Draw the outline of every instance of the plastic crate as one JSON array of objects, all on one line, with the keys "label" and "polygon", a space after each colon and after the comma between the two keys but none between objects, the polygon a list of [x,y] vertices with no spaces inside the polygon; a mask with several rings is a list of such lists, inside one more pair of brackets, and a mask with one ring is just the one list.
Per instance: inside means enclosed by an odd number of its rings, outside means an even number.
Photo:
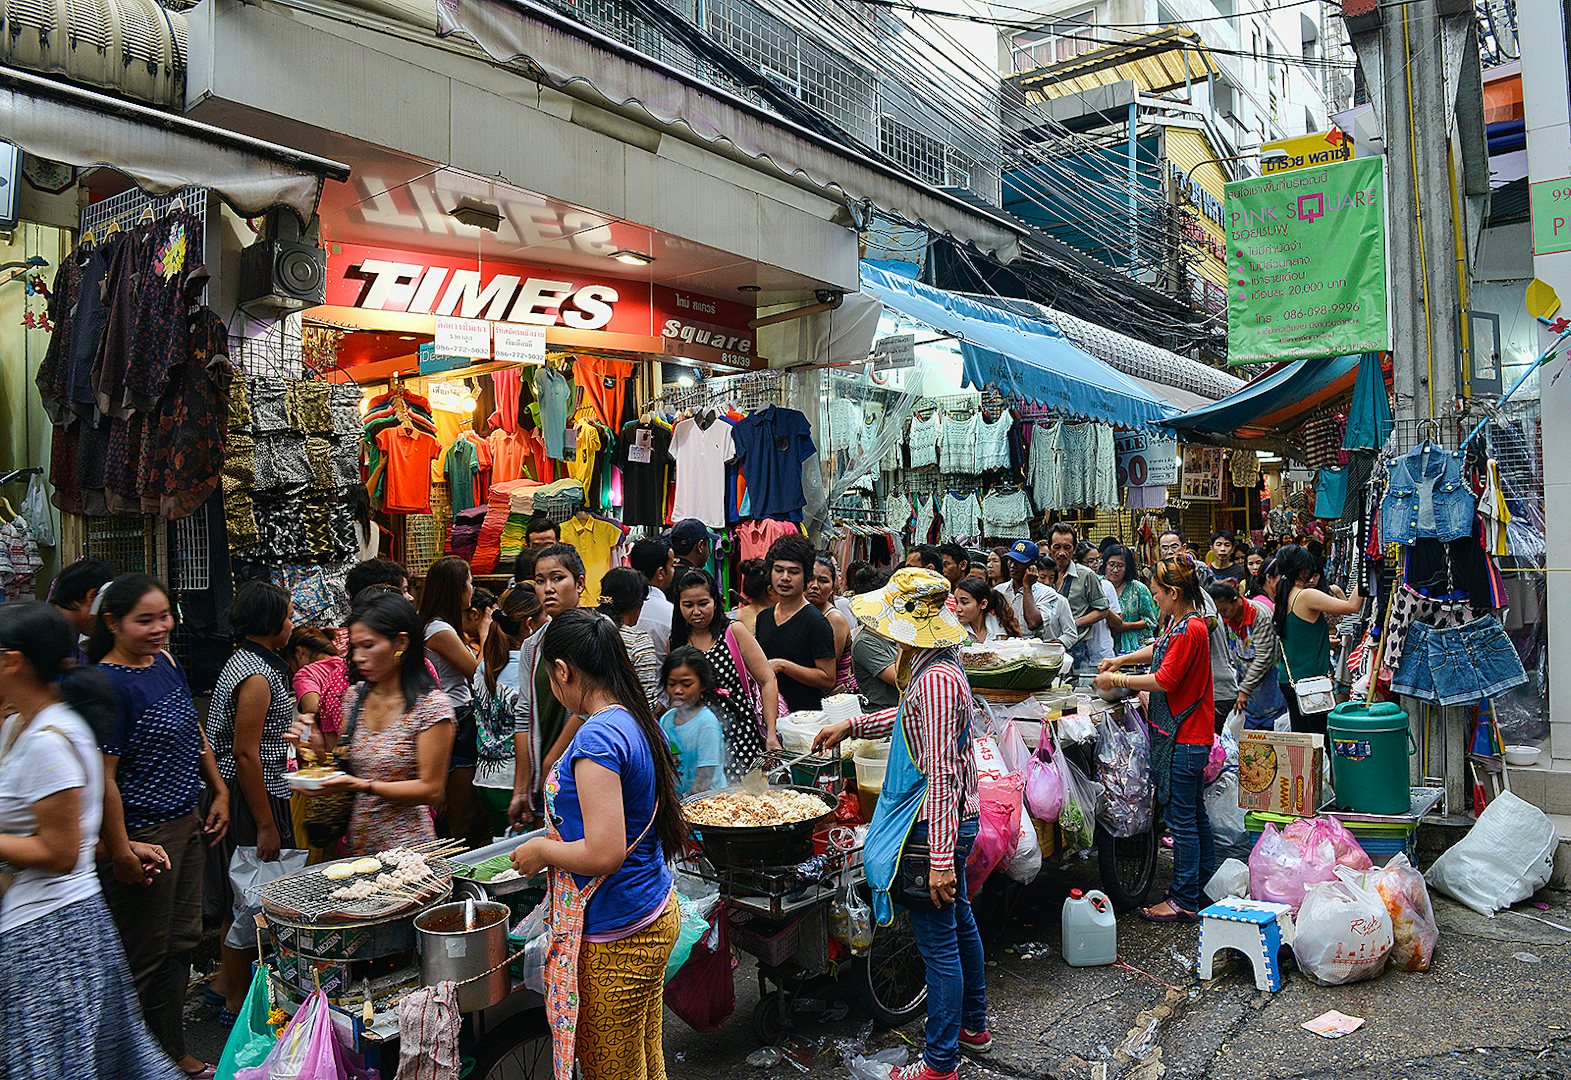
[{"label": "plastic crate", "polygon": [[794,919],[784,924],[776,924],[733,910],[730,914],[730,939],[735,946],[753,955],[766,965],[778,966],[795,954],[800,943],[801,919]]},{"label": "plastic crate", "polygon": [[[1375,865],[1383,865],[1398,853],[1405,853],[1410,861],[1417,867],[1417,822],[1411,825],[1379,822],[1342,821]],[[1274,824],[1280,830],[1296,819],[1283,815],[1251,812],[1246,815],[1245,823],[1251,846],[1259,840],[1267,823]]]}]

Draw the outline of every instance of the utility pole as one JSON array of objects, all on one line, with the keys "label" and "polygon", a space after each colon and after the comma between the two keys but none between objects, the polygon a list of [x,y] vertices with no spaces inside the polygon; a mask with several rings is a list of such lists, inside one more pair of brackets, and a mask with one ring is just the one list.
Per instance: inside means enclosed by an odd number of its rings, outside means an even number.
[{"label": "utility pole", "polygon": [[[1345,0],[1342,13],[1363,72],[1382,143],[1373,149],[1385,157],[1389,257],[1388,288],[1391,293],[1394,410],[1399,438],[1412,445],[1419,419],[1440,419],[1449,446],[1455,446],[1458,360],[1463,349],[1461,313],[1466,309],[1468,254],[1478,223],[1465,220],[1469,197],[1478,202],[1488,191],[1487,158],[1483,140],[1480,58],[1471,0]],[[1432,748],[1429,762],[1415,761],[1415,782],[1443,770],[1449,806],[1458,811],[1466,804],[1467,719],[1459,708],[1436,709],[1434,724],[1424,724],[1412,699],[1403,699],[1420,745]]]}]

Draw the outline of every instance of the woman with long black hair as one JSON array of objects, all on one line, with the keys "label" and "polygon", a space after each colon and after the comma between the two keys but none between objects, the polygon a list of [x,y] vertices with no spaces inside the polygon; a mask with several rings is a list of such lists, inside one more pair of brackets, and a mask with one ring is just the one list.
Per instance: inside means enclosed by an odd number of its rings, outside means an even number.
[{"label": "woman with long black hair", "polygon": [[1305,714],[1291,685],[1307,678],[1330,675],[1332,671],[1328,617],[1355,614],[1363,607],[1363,597],[1355,590],[1352,596],[1343,599],[1316,587],[1316,579],[1322,575],[1324,565],[1305,546],[1291,544],[1280,548],[1272,569],[1278,577],[1273,618],[1283,662],[1277,669],[1294,731],[1325,735],[1328,713]]},{"label": "woman with long black hair", "polygon": [[551,944],[546,963],[547,999],[560,1077],[569,1073],[575,1057],[585,1080],[661,1080],[665,1075],[662,1045],[662,992],[665,966],[677,936],[679,917],[669,866],[687,837],[677,791],[675,766],[666,741],[633,670],[617,627],[608,618],[585,611],[566,611],[547,626],[540,653],[554,694],[571,714],[584,717],[562,758],[552,767],[546,784],[547,836],[530,839],[513,852],[513,866],[525,877],[551,870]]},{"label": "woman with long black hair", "polygon": [[[126,574],[99,591],[97,621],[87,647],[88,658],[115,687],[113,721],[101,732],[104,808],[101,836],[111,863],[100,870],[105,899],[117,924],[149,1029],[183,1072],[199,1077],[212,1068],[187,1050],[184,1031],[184,1006],[192,956],[202,937],[205,848],[219,844],[228,831],[230,794],[202,727],[185,674],[167,648],[176,621],[168,589],[157,579],[145,574]],[[210,810],[199,813],[205,780]]]},{"label": "woman with long black hair", "polygon": [[[407,599],[390,593],[370,597],[355,609],[349,625],[351,660],[363,680],[346,697],[339,753],[350,774],[325,780],[322,789],[355,791],[354,809],[345,838],[346,853],[367,853],[434,840],[436,834],[428,808],[444,799],[453,737],[453,710],[427,668],[422,621]],[[326,748],[314,727],[296,724],[295,738],[311,738],[312,749],[325,758]]]},{"label": "woman with long black hair", "polygon": [[[1152,772],[1157,797],[1174,840],[1174,879],[1167,899],[1141,911],[1150,922],[1197,921],[1202,899],[1202,885],[1216,869],[1213,837],[1203,800],[1204,775],[1214,737],[1215,712],[1209,635],[1197,562],[1187,553],[1161,560],[1153,569],[1152,593],[1164,621],[1164,630],[1152,646],[1101,661],[1095,685],[1101,689],[1122,688],[1148,692]],[[1151,664],[1150,674],[1125,675],[1119,669],[1130,664]]]},{"label": "woman with long black hair", "polygon": [[687,570],[677,582],[677,613],[670,640],[671,649],[690,644],[704,654],[715,667],[719,688],[727,704],[722,719],[726,745],[728,775],[742,776],[753,768],[766,748],[776,749],[780,746],[776,728],[779,711],[778,683],[773,669],[750,629],[725,614],[716,582],[702,570]]},{"label": "woman with long black hair", "polygon": [[0,861],[18,872],[0,903],[0,1069],[30,1080],[64,1080],[68,1077],[178,1079],[181,1073],[156,1043],[141,1016],[124,952],[103,898],[93,862],[104,808],[103,765],[98,745],[115,723],[115,691],[101,673],[68,664],[77,651],[77,634],[59,610],[42,602],[0,605],[0,700],[17,714],[0,727]]},{"label": "woman with long black hair", "polygon": [[495,834],[500,836],[508,829],[508,808],[512,798],[518,765],[515,732],[527,729],[526,700],[520,692],[519,667],[523,642],[533,636],[544,621],[543,609],[532,580],[511,584],[492,609],[490,629],[483,646],[482,663],[473,680],[478,757],[475,776],[475,794]]},{"label": "woman with long black hair", "polygon": [[[473,846],[483,846],[491,837],[473,790],[477,753],[471,681],[479,666],[479,659],[465,642],[462,629],[475,592],[470,567],[464,559],[449,555],[436,561],[428,570],[417,610],[424,627],[424,646],[454,716],[454,737],[445,797],[445,822],[452,836],[466,839]],[[482,614],[476,631],[482,642],[489,628],[490,614]]]}]

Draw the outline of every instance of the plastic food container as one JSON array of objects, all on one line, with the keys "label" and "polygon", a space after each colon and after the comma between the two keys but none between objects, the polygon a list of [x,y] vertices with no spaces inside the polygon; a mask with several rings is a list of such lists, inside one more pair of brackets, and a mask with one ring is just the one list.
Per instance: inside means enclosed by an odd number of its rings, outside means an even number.
[{"label": "plastic food container", "polygon": [[866,756],[859,754],[853,758],[856,774],[856,778],[859,801],[864,821],[871,821],[883,784],[888,764],[889,747],[883,747],[877,756]]},{"label": "plastic food container", "polygon": [[321,790],[325,781],[332,778],[345,775],[341,770],[332,770],[324,774],[318,774],[304,770],[285,773],[286,784],[292,789],[304,792],[315,792]]}]

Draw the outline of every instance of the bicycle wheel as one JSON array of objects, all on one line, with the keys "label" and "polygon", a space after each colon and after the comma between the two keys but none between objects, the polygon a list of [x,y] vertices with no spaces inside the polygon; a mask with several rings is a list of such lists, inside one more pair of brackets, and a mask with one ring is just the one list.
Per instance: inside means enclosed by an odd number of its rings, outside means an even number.
[{"label": "bicycle wheel", "polygon": [[475,1050],[475,1065],[469,1074],[469,1080],[551,1080],[553,1073],[553,1046],[545,1008],[529,1009],[511,1017],[485,1036]]},{"label": "bicycle wheel", "polygon": [[909,914],[901,910],[889,927],[876,927],[868,953],[853,965],[853,977],[858,995],[867,1011],[878,1022],[891,1027],[902,1026],[924,1011],[927,993],[924,964],[912,929]]}]

